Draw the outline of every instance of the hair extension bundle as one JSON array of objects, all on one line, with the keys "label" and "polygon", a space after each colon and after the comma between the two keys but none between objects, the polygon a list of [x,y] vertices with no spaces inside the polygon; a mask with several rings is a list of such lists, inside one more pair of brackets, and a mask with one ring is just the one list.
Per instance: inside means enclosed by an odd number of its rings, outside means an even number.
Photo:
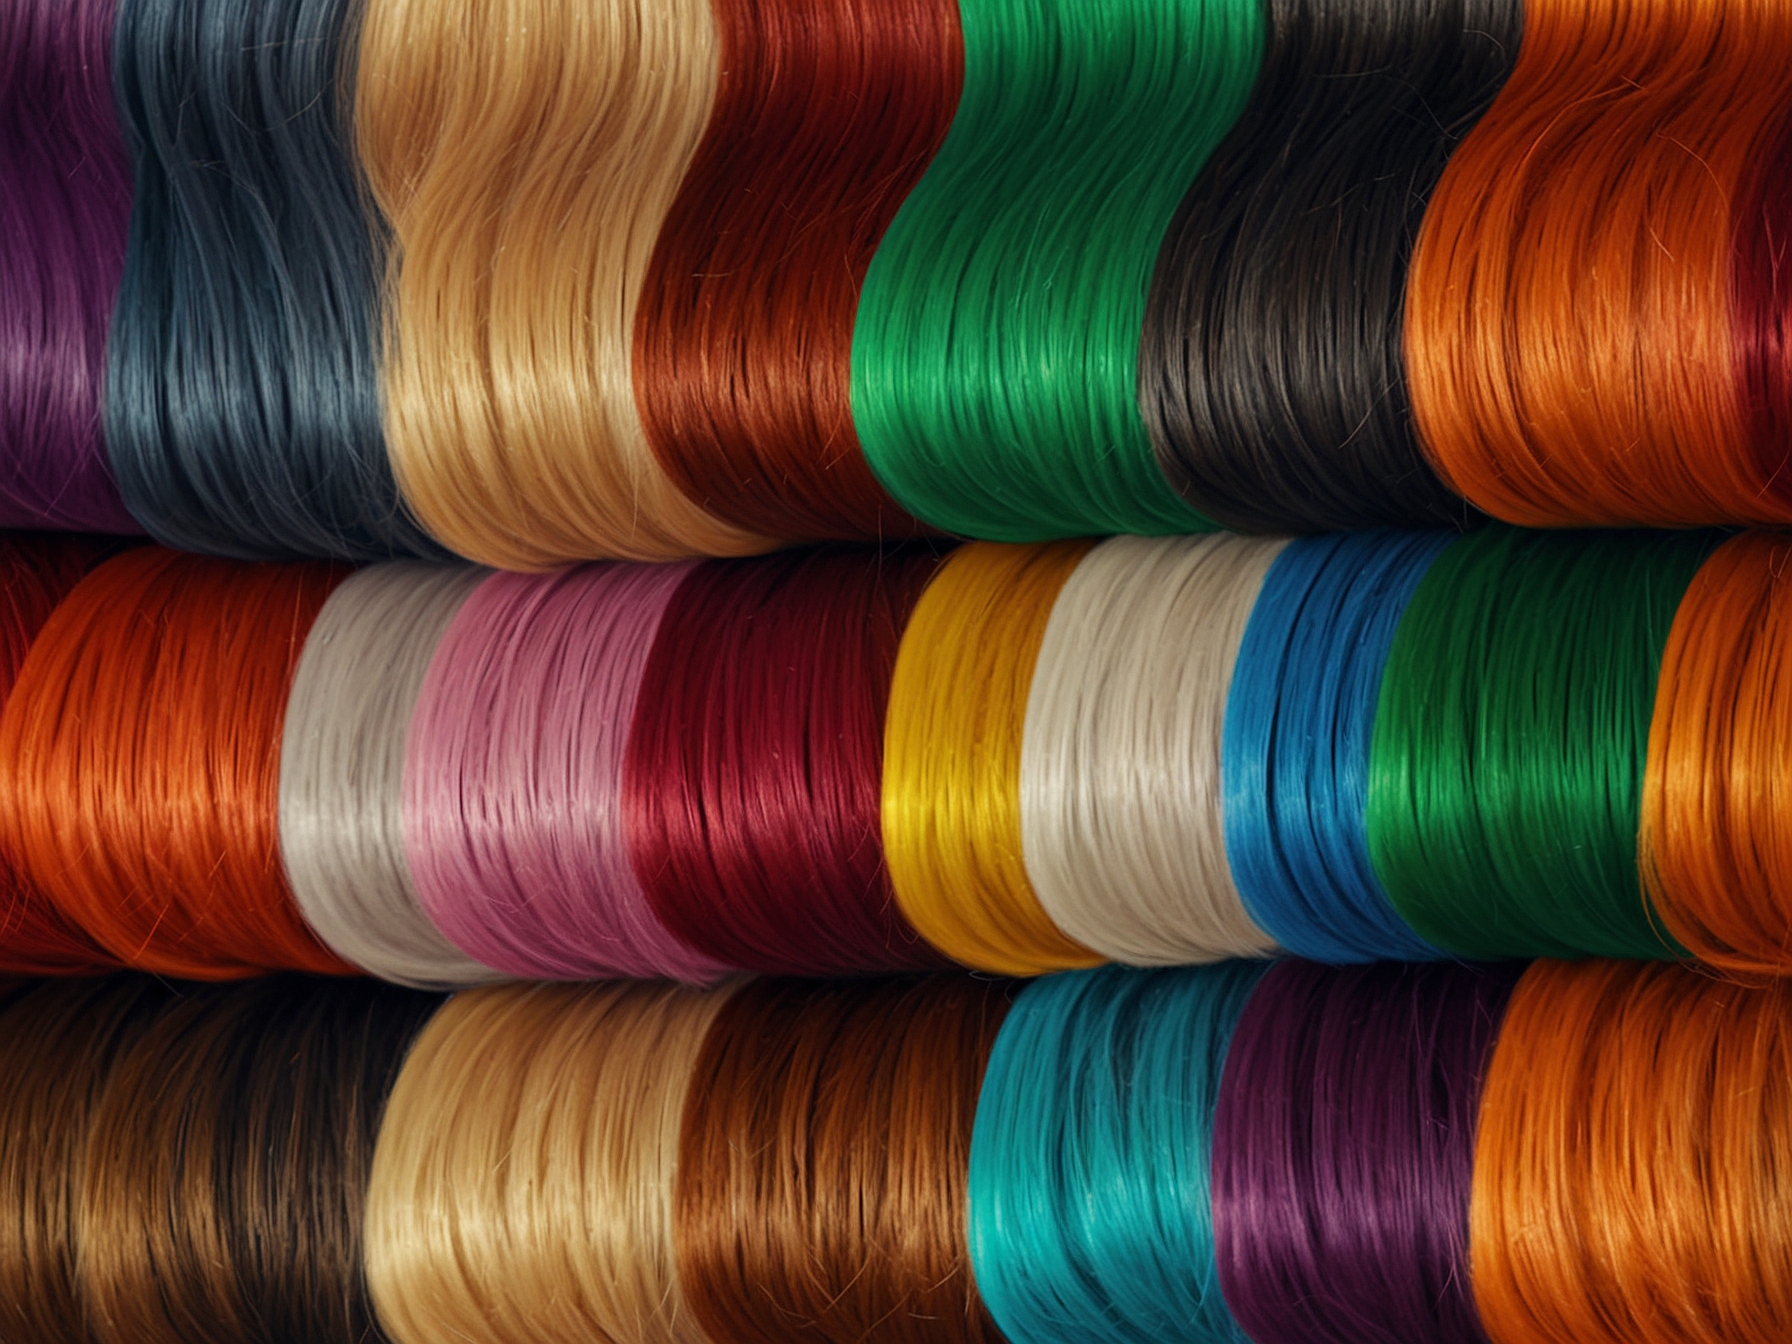
[{"label": "hair extension bundle", "polygon": [[948,131],[964,72],[957,0],[730,0],[715,5],[722,72],[707,130],[659,235],[635,327],[634,384],[648,438],[663,469],[693,501],[742,528],[786,540],[876,539],[911,532],[915,524],[887,497],[866,464],[853,426],[850,395],[852,330],[864,274],[885,229]]},{"label": "hair extension bundle", "polygon": [[362,1278],[362,1210],[382,1107],[410,1042],[437,1003],[433,997],[367,980],[320,981],[282,975],[240,985],[200,987],[159,1015],[119,1059],[92,1120],[77,1214],[80,1284],[100,1344],[358,1344],[381,1339]]},{"label": "hair extension bundle", "polygon": [[1375,869],[1401,917],[1425,940],[1453,953],[1482,958],[1584,954],[1662,957],[1676,952],[1645,902],[1636,860],[1644,769],[1661,656],[1681,597],[1715,542],[1709,535],[1531,533],[1493,527],[1457,540],[1432,563],[1401,618],[1383,676],[1371,747],[1366,832]]},{"label": "hair extension bundle", "polygon": [[1171,539],[1113,538],[1092,550],[1063,585],[1050,612],[1028,693],[1019,769],[1020,828],[1026,872],[1041,908],[1064,934],[1105,957],[1138,964],[1174,964],[1269,954],[1275,945],[1245,912],[1226,862],[1221,785],[1222,729],[1236,654],[1266,573],[1287,542],[1227,536]]},{"label": "hair extension bundle", "polygon": [[1281,946],[1327,963],[1434,959],[1439,951],[1413,933],[1395,910],[1371,863],[1366,825],[1372,734],[1385,670],[1398,622],[1420,581],[1450,540],[1449,534],[1375,532],[1299,539],[1288,546],[1269,568],[1240,643],[1226,700],[1221,765],[1226,855],[1232,879],[1249,917]]},{"label": "hair extension bundle", "polygon": [[1218,966],[1142,972],[1111,968],[1046,977],[1022,989],[995,1042],[977,1108],[969,1165],[969,1244],[978,1287],[1002,1332],[1016,1344],[1245,1344],[1222,1296],[1215,1264],[1209,1193],[1213,1118],[1230,1037],[1263,967],[1232,962]]},{"label": "hair extension bundle", "polygon": [[400,506],[382,445],[376,377],[378,242],[366,216],[352,160],[343,84],[353,57],[352,0],[119,0],[115,87],[135,163],[136,190],[122,284],[108,354],[104,426],[111,458],[131,511],[157,539],[184,549],[253,559],[314,556],[359,560],[434,549]]},{"label": "hair extension bundle", "polygon": [[[14,536],[0,536],[0,706],[9,698],[32,643],[54,610],[104,552],[105,543],[69,538]],[[0,975],[15,973],[31,975],[86,973],[116,965],[114,958],[65,917],[38,887],[26,878],[12,852],[0,844]]]},{"label": "hair extension bundle", "polygon": [[1785,1214],[1792,1197],[1792,985],[1748,989],[1677,966],[1597,962],[1538,962],[1520,980],[1504,1019],[1483,1090],[1472,1190],[1470,1249],[1475,1300],[1494,1344],[1770,1344],[1792,1336],[1792,1226]]},{"label": "hair extension bundle", "polygon": [[966,1247],[966,1169],[978,1094],[991,1046],[1007,1008],[1008,986],[956,975],[882,982],[804,983],[761,981],[745,986],[724,1004],[705,1040],[691,1080],[677,1157],[674,1217],[678,1272],[687,1304],[713,1344],[785,1344],[793,1338],[844,1344],[999,1344],[999,1336],[977,1295]]},{"label": "hair extension bundle", "polygon": [[312,626],[293,677],[284,720],[279,779],[279,835],[282,861],[299,909],[320,940],[344,960],[382,978],[423,988],[447,988],[493,978],[493,972],[449,943],[424,914],[404,854],[402,791],[407,730],[432,657],[450,622],[489,571],[397,561],[357,571],[332,592]]},{"label": "hair extension bundle", "polygon": [[118,961],[140,969],[193,979],[221,979],[281,968],[333,974],[349,971],[305,927],[283,875],[278,848],[278,777],[282,727],[292,673],[311,623],[344,571],[320,564],[251,565],[143,547],[107,561],[83,579],[53,612],[29,650],[0,720],[0,843],[24,876]]},{"label": "hair extension bundle", "polygon": [[1271,968],[1237,1020],[1213,1119],[1213,1233],[1224,1298],[1254,1344],[1486,1344],[1469,1285],[1469,1205],[1479,1099],[1488,1056],[1520,967],[1475,968],[1446,964],[1328,968],[1290,959]]},{"label": "hair extension bundle", "polygon": [[1028,547],[979,542],[961,547],[946,559],[913,610],[896,661],[886,719],[882,800],[883,842],[890,878],[902,912],[926,941],[961,964],[1001,974],[1026,975],[1097,963],[1101,958],[1060,931],[1040,906],[1023,861],[1021,802],[1022,741],[1030,686],[1054,603],[1093,543],[1066,541]]},{"label": "hair extension bundle", "polygon": [[403,832],[406,857],[423,908],[443,935],[479,962],[521,977],[577,979],[615,975],[710,980],[726,968],[678,939],[658,921],[629,859],[623,793],[627,741],[656,631],[691,566],[595,565],[544,575],[495,574],[474,590],[441,638],[419,693],[407,741],[403,785]]},{"label": "hair extension bundle", "polygon": [[673,1240],[673,1180],[687,1089],[706,1033],[726,995],[659,984],[625,983],[606,986],[501,986],[466,992],[449,1001],[420,1033],[391,1092],[373,1160],[366,1215],[367,1279],[381,1324],[398,1344],[431,1344],[442,1339],[493,1344],[709,1344],[682,1301]]},{"label": "hair extension bundle", "polygon": [[88,1344],[92,1341],[77,1274],[76,1214],[81,1204],[86,1140],[112,1070],[166,999],[165,989],[147,977],[114,977],[41,985],[0,1008],[0,1119],[0,1338],[11,1344]]},{"label": "hair extension bundle", "polygon": [[106,338],[123,263],[131,197],[130,170],[112,99],[111,58],[115,0],[6,0],[0,7],[0,350],[0,525],[138,532],[118,493],[99,432]]},{"label": "hair extension bundle", "polygon": [[1210,526],[1175,494],[1157,468],[1138,404],[1138,357],[1153,264],[1180,196],[1243,107],[1259,67],[1263,23],[1258,0],[959,0],[966,58],[963,91],[952,127],[928,171],[895,217],[868,271],[852,342],[852,407],[866,458],[895,499],[923,521],[949,531],[1013,542],[1110,532],[1180,533]]},{"label": "hair extension bundle", "polygon": [[766,543],[709,515],[683,495],[654,459],[637,409],[630,366],[637,309],[658,234],[710,117],[718,74],[717,34],[709,0],[484,0],[445,7],[434,0],[365,0],[356,88],[358,144],[375,195],[397,244],[388,279],[383,411],[390,458],[406,497],[433,534],[463,556],[509,568],[544,569],[569,560],[742,553]]},{"label": "hair extension bundle", "polygon": [[1414,417],[1428,452],[1447,483],[1488,513],[1531,526],[1792,521],[1792,491],[1774,483],[1784,473],[1785,443],[1754,444],[1745,407],[1746,357],[1735,330],[1736,211],[1746,193],[1749,171],[1784,125],[1784,70],[1792,52],[1792,12],[1775,3],[1710,4],[1703,0],[1529,0],[1520,55],[1503,91],[1451,160],[1431,200],[1416,248],[1407,295],[1405,345]]},{"label": "hair extension bundle", "polygon": [[1270,0],[1262,73],[1238,122],[1186,193],[1158,256],[1140,354],[1140,400],[1161,468],[1194,510],[1240,530],[1334,530],[1376,525],[1461,524],[1469,511],[1434,476],[1412,430],[1401,361],[1401,319],[1407,263],[1427,198],[1457,141],[1487,108],[1517,56],[1522,20],[1520,0]]},{"label": "hair extension bundle", "polygon": [[1650,731],[1642,798],[1640,865],[1645,886],[1667,929],[1700,960],[1734,973],[1783,974],[1792,969],[1792,818],[1783,763],[1792,734],[1792,701],[1783,688],[1792,657],[1792,593],[1787,578],[1788,542],[1784,535],[1749,533],[1735,537],[1716,550],[1687,588],[1666,643]]},{"label": "hair extension bundle", "polygon": [[744,561],[716,561],[698,566],[671,596],[647,659],[627,741],[620,805],[629,855],[654,916],[685,943],[719,963],[741,969],[798,975],[838,975],[924,968],[941,964],[939,954],[919,939],[896,905],[884,860],[880,816],[886,707],[903,628],[940,561],[930,553],[824,549]]}]

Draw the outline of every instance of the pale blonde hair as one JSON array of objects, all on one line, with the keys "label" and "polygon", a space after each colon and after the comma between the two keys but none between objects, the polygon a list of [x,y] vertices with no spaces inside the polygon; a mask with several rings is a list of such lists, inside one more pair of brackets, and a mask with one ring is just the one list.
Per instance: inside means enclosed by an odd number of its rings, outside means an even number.
[{"label": "pale blonde hair", "polygon": [[573,560],[751,553],[768,544],[711,516],[681,494],[653,457],[634,399],[631,352],[636,307],[659,231],[709,119],[718,77],[718,38],[706,0],[367,0],[354,90],[358,148],[376,202],[393,229],[382,381],[384,428],[394,472],[413,510],[439,540],[465,556],[500,567],[538,569]]},{"label": "pale blonde hair", "polygon": [[732,989],[701,991],[658,981],[591,985],[503,985],[462,992],[441,1009],[418,1038],[389,1098],[374,1158],[365,1220],[366,1274],[381,1324],[396,1344],[598,1344],[704,1344],[706,1337],[684,1305],[677,1274],[673,1227],[674,1176],[685,1095],[707,1028]]}]

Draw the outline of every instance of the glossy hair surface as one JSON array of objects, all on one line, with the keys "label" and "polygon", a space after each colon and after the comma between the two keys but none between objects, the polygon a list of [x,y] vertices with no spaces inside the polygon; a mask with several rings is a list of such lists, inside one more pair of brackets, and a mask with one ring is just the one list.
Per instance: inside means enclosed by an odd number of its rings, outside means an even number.
[{"label": "glossy hair surface", "polygon": [[1489,527],[1454,541],[1428,568],[1399,621],[1381,685],[1371,744],[1366,833],[1375,870],[1401,917],[1425,940],[1459,955],[1486,958],[1562,955],[1676,956],[1677,950],[1646,900],[1637,868],[1637,841],[1651,722],[1662,655],[1681,598],[1718,538],[1705,534],[1534,532]]},{"label": "glossy hair surface", "polygon": [[255,565],[143,547],[108,560],[82,579],[54,610],[27,654],[0,721],[0,839],[23,875],[121,964],[194,980],[230,978],[278,968],[340,975],[351,969],[317,941],[299,914],[282,869],[278,846],[278,783],[282,729],[293,672],[312,621],[346,571],[322,564]]},{"label": "glossy hair surface", "polygon": [[1792,1120],[1792,984],[1747,988],[1678,966],[1617,961],[1535,963],[1516,987],[1500,1032],[1483,1091],[1472,1188],[1470,1256],[1475,1299],[1493,1344],[1767,1344],[1792,1334]]},{"label": "glossy hair surface", "polygon": [[672,595],[654,637],[629,727],[620,803],[630,861],[655,916],[682,941],[722,965],[771,973],[830,976],[923,969],[944,963],[902,916],[885,866],[880,819],[886,713],[898,648],[911,612],[941,562],[927,549],[892,552],[833,548],[699,565]]},{"label": "glossy hair surface", "polygon": [[1225,1299],[1254,1344],[1486,1344],[1469,1283],[1469,1206],[1478,1108],[1488,1057],[1520,965],[1478,968],[1452,964],[1328,967],[1286,959],[1270,969],[1245,1007],[1232,1037],[1213,1124],[1214,1236]]},{"label": "glossy hair surface", "polygon": [[117,1062],[91,1125],[77,1223],[80,1287],[89,1303],[95,1336],[104,1344],[358,1344],[381,1340],[362,1277],[362,1211],[382,1107],[410,1041],[438,1002],[434,997],[364,979],[330,981],[280,975],[238,985],[195,987],[160,1015]]},{"label": "glossy hair surface", "polygon": [[692,571],[689,565],[594,564],[542,575],[493,574],[467,599],[439,642],[418,696],[406,747],[403,802],[404,852],[424,910],[443,934],[470,956],[507,974],[531,978],[580,979],[620,975],[709,981],[726,968],[667,931],[654,912],[629,857],[623,791],[629,732],[657,631],[672,598]]},{"label": "glossy hair surface", "polygon": [[353,157],[354,132],[346,92],[354,82],[356,0],[119,0],[114,70],[119,109],[134,159],[136,187],[125,267],[108,352],[105,410],[106,444],[130,509],[157,540],[182,549],[252,559],[311,557],[363,560],[437,551],[399,502],[381,437],[377,377],[382,238],[368,217]]},{"label": "glossy hair surface", "polygon": [[957,0],[726,0],[714,6],[722,68],[707,130],[659,233],[634,329],[634,387],[657,461],[690,499],[743,529],[787,540],[874,540],[911,533],[916,526],[884,492],[864,460],[853,424],[850,391],[852,330],[863,278],[884,231],[948,131],[964,74]]},{"label": "glossy hair surface", "polygon": [[673,1243],[673,1181],[687,1090],[703,1039],[727,991],[700,992],[663,984],[620,982],[608,985],[491,987],[456,995],[424,1027],[392,1089],[373,1159],[365,1213],[367,1277],[380,1322],[396,1344],[593,1344],[710,1344],[683,1301]]},{"label": "glossy hair surface", "polygon": [[79,1275],[76,1221],[83,1199],[87,1139],[114,1069],[167,999],[167,988],[149,977],[115,976],[40,985],[22,994],[11,988],[0,999],[0,1111],[0,1338],[11,1344],[96,1344]]},{"label": "glossy hair surface", "polygon": [[1139,358],[1141,405],[1163,473],[1194,509],[1229,527],[1250,531],[1333,531],[1375,526],[1459,526],[1473,512],[1441,484],[1425,460],[1411,425],[1401,353],[1401,321],[1407,262],[1427,199],[1455,144],[1487,107],[1517,58],[1523,10],[1519,0],[1269,0],[1262,70],[1239,121],[1187,190],[1158,255]]},{"label": "glossy hair surface", "polygon": [[852,409],[867,460],[895,499],[922,521],[950,532],[1012,543],[1116,532],[1156,534],[1204,530],[1212,525],[1178,498],[1156,467],[1138,403],[1138,357],[1152,267],[1181,193],[1239,114],[1258,72],[1264,21],[1256,0],[960,0],[966,76],[954,121],[928,171],[897,213],[867,273],[853,336]]},{"label": "glossy hair surface", "polygon": [[1450,540],[1450,533],[1373,532],[1297,539],[1279,554],[1265,575],[1240,643],[1225,703],[1221,764],[1226,856],[1244,908],[1263,930],[1291,952],[1327,963],[1427,959],[1441,955],[1399,917],[1371,862],[1367,826],[1371,744],[1383,678],[1399,621],[1418,584]]},{"label": "glossy hair surface", "polygon": [[976,1279],[997,1323],[1012,1344],[1245,1344],[1221,1293],[1210,1217],[1212,1126],[1231,1034],[1264,967],[1234,961],[1215,966],[1143,972],[1115,967],[1044,977],[1021,989],[996,1041],[978,1103],[970,1160],[969,1238]]},{"label": "glossy hair surface", "polygon": [[396,560],[356,571],[331,593],[307,635],[288,697],[280,750],[279,831],[282,866],[307,924],[334,953],[372,975],[422,988],[449,988],[495,978],[497,973],[466,956],[435,928],[422,908],[403,848],[403,774],[407,734],[423,681],[444,631],[488,570]]},{"label": "glossy hair surface", "polygon": [[1197,538],[1112,538],[1089,552],[1064,584],[1051,609],[1028,692],[1019,771],[1020,827],[1026,871],[1041,908],[1065,934],[1108,958],[1135,964],[1178,964],[1269,954],[1275,945],[1247,914],[1229,870],[1224,837],[1221,779],[1222,730],[1238,647],[1266,575],[1286,541],[1211,535]]},{"label": "glossy hair surface", "polygon": [[1098,963],[1103,958],[1060,931],[1039,903],[1023,862],[1021,798],[1022,739],[1031,682],[1054,602],[1093,543],[1067,541],[1031,546],[977,543],[960,547],[942,564],[910,616],[897,656],[886,721],[881,815],[886,859],[898,903],[909,922],[934,947],[960,964],[1000,974],[1024,975]]},{"label": "glossy hair surface", "polygon": [[1526,0],[1522,44],[1509,82],[1451,159],[1425,213],[1409,277],[1404,332],[1407,371],[1416,425],[1440,476],[1471,503],[1504,520],[1526,526],[1669,526],[1792,521],[1792,495],[1775,483],[1786,445],[1759,450],[1745,408],[1746,352],[1735,327],[1737,230],[1750,176],[1784,123],[1783,71],[1792,52],[1792,12],[1769,0],[1714,5],[1702,0]]},{"label": "glossy hair surface", "polygon": [[128,532],[139,530],[118,495],[100,433],[106,340],[123,264],[131,200],[131,169],[113,103],[111,69],[115,0],[9,0],[0,7],[0,412],[0,525]]},{"label": "glossy hair surface", "polygon": [[540,570],[583,559],[661,559],[764,550],[768,542],[721,521],[687,499],[653,456],[634,395],[632,345],[638,308],[657,237],[711,117],[719,73],[716,22],[708,0],[364,0],[354,101],[359,155],[395,242],[385,280],[386,327],[381,382],[389,458],[406,498],[433,535],[460,555],[503,568]]},{"label": "glossy hair surface", "polygon": [[678,1151],[673,1209],[678,1271],[686,1302],[712,1344],[786,1344],[793,1338],[849,1344],[998,1344],[1001,1338],[978,1297],[966,1249],[965,1184],[972,1125],[986,1061],[1009,1002],[1006,984],[944,974],[922,978],[833,983],[762,980],[747,985],[724,1004],[704,1042],[691,1081]]}]

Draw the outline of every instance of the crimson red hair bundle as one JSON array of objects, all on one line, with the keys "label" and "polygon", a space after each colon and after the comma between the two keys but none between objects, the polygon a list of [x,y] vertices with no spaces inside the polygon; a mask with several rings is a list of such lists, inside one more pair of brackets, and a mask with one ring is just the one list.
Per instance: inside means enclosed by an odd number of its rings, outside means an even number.
[{"label": "crimson red hair bundle", "polygon": [[630,857],[657,917],[681,939],[730,966],[775,973],[844,974],[909,969],[940,964],[897,908],[884,862],[880,810],[885,713],[903,628],[939,562],[920,548],[889,553],[836,549],[699,565],[672,596],[650,655],[627,746],[622,803]]},{"label": "crimson red hair bundle", "polygon": [[278,767],[287,693],[306,633],[344,569],[318,564],[246,564],[145,547],[116,557],[86,575],[49,617],[27,655],[0,719],[0,845],[22,873],[111,955],[129,966],[180,977],[220,980],[273,968],[344,974],[350,970],[311,935],[293,903],[278,854]]},{"label": "crimson red hair bundle", "polygon": [[785,539],[872,539],[909,532],[915,525],[876,482],[859,448],[850,405],[851,344],[860,288],[882,234],[944,138],[958,101],[965,59],[956,0],[716,0],[722,75],[706,134],[661,231],[637,317],[634,348],[635,393],[656,458],[693,502],[750,531]]}]

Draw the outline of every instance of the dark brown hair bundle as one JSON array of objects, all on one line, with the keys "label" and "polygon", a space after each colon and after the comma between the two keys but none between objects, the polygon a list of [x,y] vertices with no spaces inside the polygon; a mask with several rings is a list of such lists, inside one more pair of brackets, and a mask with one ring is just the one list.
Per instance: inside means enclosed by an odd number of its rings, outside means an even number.
[{"label": "dark brown hair bundle", "polygon": [[362,1278],[362,1206],[382,1107],[408,1045],[438,1001],[433,996],[369,981],[335,981],[278,976],[233,985],[195,987],[158,1015],[118,1061],[93,1117],[74,1220],[81,1292],[96,1344],[363,1344],[381,1339]]},{"label": "dark brown hair bundle", "polygon": [[748,985],[724,1005],[704,1044],[690,1087],[679,1147],[674,1213],[678,1268],[686,1300],[714,1344],[791,1344],[795,1340],[870,1344],[997,1344],[1001,1340],[972,1283],[966,1240],[966,1186],[971,1131],[984,1068],[1009,1001],[1003,983],[943,976],[836,984],[763,981]]}]

